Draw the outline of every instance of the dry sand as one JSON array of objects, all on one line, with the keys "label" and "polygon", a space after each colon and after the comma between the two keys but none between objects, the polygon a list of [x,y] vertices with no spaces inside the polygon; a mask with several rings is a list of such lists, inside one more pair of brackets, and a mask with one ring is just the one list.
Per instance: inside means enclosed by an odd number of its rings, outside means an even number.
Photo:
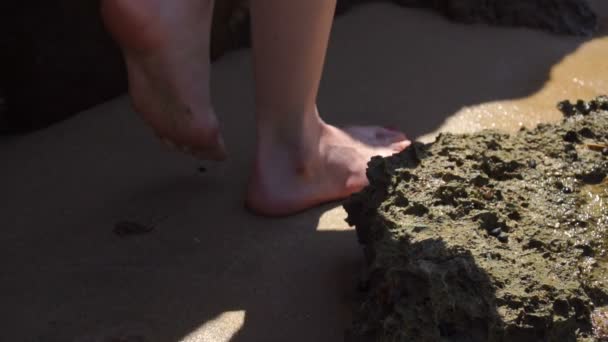
[{"label": "dry sand", "polygon": [[[0,140],[0,229],[0,293],[1,341],[124,341],[116,338],[131,336],[131,341],[340,341],[350,320],[350,307],[357,271],[362,259],[354,232],[343,221],[345,214],[337,202],[284,219],[264,219],[249,214],[241,205],[252,153],[252,79],[249,51],[232,53],[214,65],[213,77],[216,106],[222,117],[232,158],[224,164],[201,163],[163,149],[131,111],[126,96],[96,107],[70,120],[28,136]],[[318,105],[328,122],[396,124],[414,138],[439,130],[465,131],[494,127],[510,130],[560,118],[554,103],[561,98],[591,97],[608,91],[608,42],[601,32],[594,40],[556,36],[537,31],[453,24],[430,12],[379,4],[359,8],[336,21]],[[115,222],[130,219],[155,226],[153,233],[122,238],[112,232]],[[201,164],[209,169],[205,174],[196,171]],[[602,12],[608,14],[605,2]]]}]

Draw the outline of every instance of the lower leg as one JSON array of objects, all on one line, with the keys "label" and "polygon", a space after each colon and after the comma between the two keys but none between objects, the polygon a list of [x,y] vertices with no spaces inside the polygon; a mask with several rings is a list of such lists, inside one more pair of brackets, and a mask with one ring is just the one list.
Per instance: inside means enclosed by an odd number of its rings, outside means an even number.
[{"label": "lower leg", "polygon": [[289,214],[324,202],[343,198],[367,185],[365,170],[370,158],[375,155],[387,156],[405,148],[409,143],[403,134],[378,127],[356,127],[342,130],[327,124],[320,118],[316,104],[316,100],[336,1],[324,0],[253,0],[252,5],[252,27],[256,90],[257,140],[257,155],[247,201],[249,207],[260,213],[274,215]]},{"label": "lower leg", "polygon": [[225,158],[225,152],[219,131],[218,123],[211,104],[209,88],[210,67],[209,62],[209,37],[211,25],[213,4],[213,0],[102,0],[102,14],[107,28],[122,48],[128,72],[130,93],[134,107],[148,125],[152,127],[158,136],[168,143],[202,158],[219,160]]}]

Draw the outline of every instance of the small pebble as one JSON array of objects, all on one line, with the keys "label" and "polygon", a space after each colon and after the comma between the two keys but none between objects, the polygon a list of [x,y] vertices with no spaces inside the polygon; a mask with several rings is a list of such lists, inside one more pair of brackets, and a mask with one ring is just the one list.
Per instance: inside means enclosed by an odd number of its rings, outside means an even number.
[{"label": "small pebble", "polygon": [[604,148],[602,151],[602,153],[604,156],[608,156],[608,147]]},{"label": "small pebble", "polygon": [[529,160],[528,163],[529,167],[535,169],[537,166],[537,162],[533,159]]},{"label": "small pebble", "polygon": [[573,192],[572,188],[566,186],[566,188],[565,186],[562,190],[563,193],[568,194],[572,193]]}]

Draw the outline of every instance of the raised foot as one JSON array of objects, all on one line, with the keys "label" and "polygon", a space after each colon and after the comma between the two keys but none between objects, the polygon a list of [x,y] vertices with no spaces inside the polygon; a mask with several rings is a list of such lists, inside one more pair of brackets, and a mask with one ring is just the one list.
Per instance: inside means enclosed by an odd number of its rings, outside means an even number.
[{"label": "raised foot", "polygon": [[209,83],[209,35],[211,20],[211,0],[197,0],[167,1],[161,0],[101,0],[102,12],[106,26],[122,48],[126,63],[129,81],[129,92],[135,109],[145,121],[165,143],[203,159],[221,160],[225,158],[226,153],[216,117],[210,102]]},{"label": "raised foot", "polygon": [[309,142],[308,146],[299,148],[263,141],[258,143],[258,153],[246,200],[247,207],[259,214],[270,216],[280,216],[293,214],[320,204],[345,198],[355,192],[362,190],[369,183],[366,175],[367,163],[374,156],[389,156],[401,151],[410,145],[410,141],[400,132],[380,127],[350,127],[343,130],[323,123],[320,138],[315,142]]}]

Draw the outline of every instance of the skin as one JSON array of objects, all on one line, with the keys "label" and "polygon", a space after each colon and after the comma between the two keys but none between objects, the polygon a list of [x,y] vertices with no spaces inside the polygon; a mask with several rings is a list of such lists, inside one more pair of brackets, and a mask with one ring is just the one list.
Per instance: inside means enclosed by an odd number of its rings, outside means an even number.
[{"label": "skin", "polygon": [[[256,156],[246,198],[246,205],[256,213],[273,216],[289,215],[325,202],[341,199],[361,189],[368,184],[365,174],[367,163],[373,155],[388,156],[402,150],[410,144],[403,133],[380,127],[349,127],[341,129],[325,123],[319,115],[316,100],[336,1],[322,0],[255,0],[251,5],[253,49],[256,93]],[[210,97],[209,86],[209,40],[213,2],[206,0],[102,0],[102,12],[107,28],[122,47],[129,75],[129,90],[135,109],[164,142],[203,159],[224,160],[226,152]]]}]

